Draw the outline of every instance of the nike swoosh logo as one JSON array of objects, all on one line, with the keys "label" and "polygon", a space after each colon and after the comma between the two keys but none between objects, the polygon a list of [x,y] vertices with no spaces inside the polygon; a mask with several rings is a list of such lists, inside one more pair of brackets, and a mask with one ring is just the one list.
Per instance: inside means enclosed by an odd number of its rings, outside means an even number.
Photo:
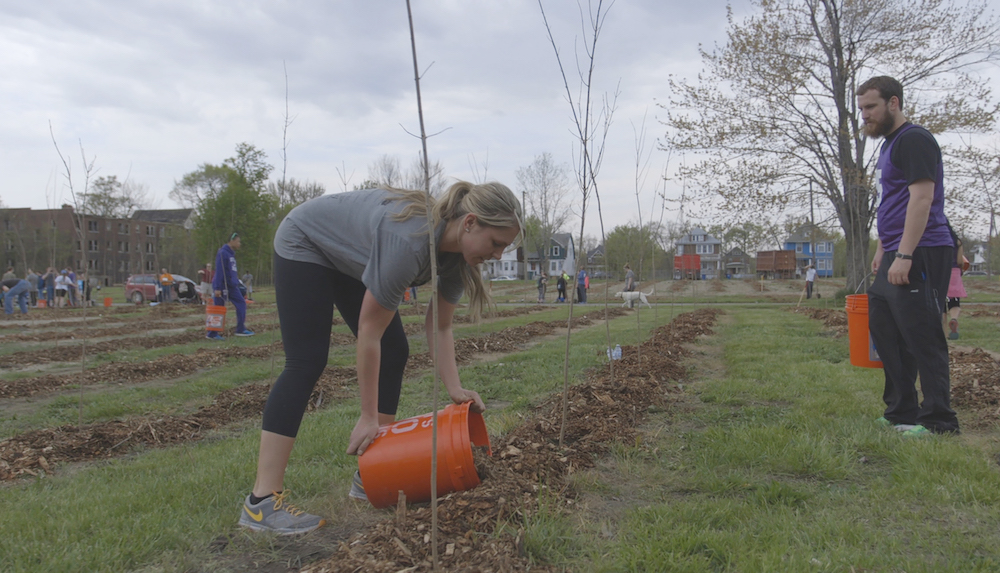
[{"label": "nike swoosh logo", "polygon": [[262,510],[259,510],[255,513],[251,511],[244,505],[244,509],[249,516],[256,521],[259,522],[261,521],[263,517]]}]

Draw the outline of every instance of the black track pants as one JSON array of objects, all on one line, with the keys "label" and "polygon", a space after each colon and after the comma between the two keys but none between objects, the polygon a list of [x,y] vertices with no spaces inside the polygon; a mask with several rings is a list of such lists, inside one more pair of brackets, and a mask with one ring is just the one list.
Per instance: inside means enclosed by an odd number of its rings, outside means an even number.
[{"label": "black track pants", "polygon": [[[883,364],[885,383],[883,399],[886,405],[884,416],[893,423],[919,424],[935,432],[959,431],[957,415],[950,407],[950,380],[948,346],[941,323],[954,255],[952,247],[927,247],[914,250],[908,285],[896,286],[888,282],[886,273],[895,259],[895,252],[887,252],[881,262],[875,281],[868,293],[869,327],[874,344]],[[923,402],[919,404],[915,383],[919,373]]]},{"label": "black track pants", "polygon": [[[327,365],[334,305],[356,337],[360,312],[366,288],[363,283],[340,272],[317,264],[287,260],[274,254],[274,275],[275,293],[286,360],[284,369],[273,386],[264,409],[263,430],[295,438],[314,386]],[[378,412],[384,414],[396,414],[403,374],[410,350],[398,311],[381,338]]]}]

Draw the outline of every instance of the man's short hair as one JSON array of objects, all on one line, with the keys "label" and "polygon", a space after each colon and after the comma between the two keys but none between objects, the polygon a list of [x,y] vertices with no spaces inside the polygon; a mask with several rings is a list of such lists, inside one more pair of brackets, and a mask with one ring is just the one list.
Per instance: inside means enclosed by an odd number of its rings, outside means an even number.
[{"label": "man's short hair", "polygon": [[903,108],[903,88],[900,82],[894,78],[887,76],[876,76],[864,82],[856,91],[855,96],[861,96],[873,89],[877,90],[881,98],[888,102],[894,95],[898,99],[900,110]]}]

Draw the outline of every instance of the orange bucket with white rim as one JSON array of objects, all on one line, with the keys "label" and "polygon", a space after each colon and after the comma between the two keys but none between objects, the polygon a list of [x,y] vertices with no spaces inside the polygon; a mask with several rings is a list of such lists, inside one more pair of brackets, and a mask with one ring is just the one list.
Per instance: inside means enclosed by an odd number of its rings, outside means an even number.
[{"label": "orange bucket with white rim", "polygon": [[223,332],[225,325],[226,307],[219,305],[206,305],[206,330],[212,332]]},{"label": "orange bucket with white rim", "polygon": [[853,366],[872,368],[882,368],[883,365],[870,335],[868,312],[868,298],[866,294],[856,294],[846,296],[846,308],[848,323],[850,361]]},{"label": "orange bucket with white rim", "polygon": [[[400,489],[404,492],[408,502],[417,503],[429,501],[431,497],[432,412],[380,427],[378,435],[358,460],[361,480],[370,504],[379,508],[396,504]],[[438,412],[437,494],[441,496],[456,491],[464,491],[479,485],[480,479],[475,468],[472,451],[472,446],[487,447],[487,453],[491,455],[488,433],[482,415],[471,411],[470,403],[451,404]]]}]

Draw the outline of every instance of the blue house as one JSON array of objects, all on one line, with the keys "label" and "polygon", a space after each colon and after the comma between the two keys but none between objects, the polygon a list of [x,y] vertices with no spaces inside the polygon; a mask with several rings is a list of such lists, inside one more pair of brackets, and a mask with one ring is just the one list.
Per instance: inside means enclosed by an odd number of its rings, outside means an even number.
[{"label": "blue house", "polygon": [[[819,277],[833,277],[834,243],[827,238],[827,233],[816,227],[814,234],[810,225],[804,225],[791,234],[786,240],[783,247],[786,250],[795,250],[797,274],[801,271],[804,275],[804,268],[815,260],[815,268]],[[814,253],[811,245],[816,245]],[[812,241],[815,234],[815,242]]]}]

